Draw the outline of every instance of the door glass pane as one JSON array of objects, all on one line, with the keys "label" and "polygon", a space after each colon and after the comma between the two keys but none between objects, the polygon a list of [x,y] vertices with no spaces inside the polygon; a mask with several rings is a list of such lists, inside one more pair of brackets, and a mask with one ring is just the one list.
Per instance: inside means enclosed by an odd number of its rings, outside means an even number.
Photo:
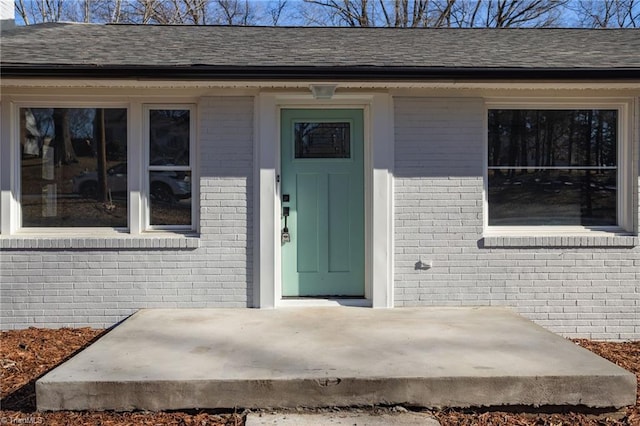
[{"label": "door glass pane", "polygon": [[295,158],[350,158],[350,123],[346,122],[321,123],[317,122],[299,122],[294,124],[295,150]]}]

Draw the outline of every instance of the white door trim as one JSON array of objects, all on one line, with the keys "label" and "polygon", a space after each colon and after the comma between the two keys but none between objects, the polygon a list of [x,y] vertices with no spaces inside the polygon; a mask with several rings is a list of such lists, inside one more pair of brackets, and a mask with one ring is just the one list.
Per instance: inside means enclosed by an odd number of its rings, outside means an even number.
[{"label": "white door trim", "polygon": [[254,268],[253,307],[272,308],[289,304],[283,303],[281,295],[280,246],[280,195],[279,191],[280,155],[280,109],[285,108],[359,108],[364,110],[365,166],[365,298],[370,306],[377,308],[393,308],[393,183],[394,143],[393,105],[391,96],[385,93],[365,94],[337,94],[330,100],[315,100],[310,93],[260,93],[255,102],[255,134],[254,157],[255,168],[254,227]]}]

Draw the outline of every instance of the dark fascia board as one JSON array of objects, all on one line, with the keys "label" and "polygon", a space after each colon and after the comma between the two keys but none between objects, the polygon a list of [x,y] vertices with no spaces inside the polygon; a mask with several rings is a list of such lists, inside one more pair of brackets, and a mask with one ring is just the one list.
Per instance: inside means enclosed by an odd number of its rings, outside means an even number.
[{"label": "dark fascia board", "polygon": [[359,80],[368,81],[447,80],[451,79],[466,80],[628,80],[640,80],[640,68],[609,68],[605,69],[583,68],[469,68],[447,67],[375,67],[371,66],[341,67],[252,66],[222,67],[204,65],[182,66],[134,66],[60,65],[2,64],[0,75],[5,78],[86,78],[109,79],[174,80],[281,80],[286,81],[311,79],[322,81],[342,80],[353,81]]}]

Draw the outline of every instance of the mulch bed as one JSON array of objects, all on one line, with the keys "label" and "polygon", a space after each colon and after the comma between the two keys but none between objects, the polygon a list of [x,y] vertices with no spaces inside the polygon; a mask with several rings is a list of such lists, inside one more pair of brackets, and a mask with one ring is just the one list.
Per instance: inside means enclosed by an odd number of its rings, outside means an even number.
[{"label": "mulch bed", "polygon": [[[235,426],[244,425],[244,412],[221,412],[212,410],[185,412],[162,412],[158,413],[140,412],[115,413],[111,412],[37,412],[35,402],[35,380],[98,338],[105,331],[86,328],[42,329],[32,328],[24,330],[0,332],[1,403],[0,424],[87,425],[162,425]],[[640,341],[620,343],[591,341],[579,339],[576,343],[636,374],[638,381],[638,400],[634,406],[609,414],[565,412],[546,413],[534,412],[512,412],[489,410],[459,410],[449,409],[432,412],[443,426],[455,425],[508,426],[631,425],[640,425]]]}]

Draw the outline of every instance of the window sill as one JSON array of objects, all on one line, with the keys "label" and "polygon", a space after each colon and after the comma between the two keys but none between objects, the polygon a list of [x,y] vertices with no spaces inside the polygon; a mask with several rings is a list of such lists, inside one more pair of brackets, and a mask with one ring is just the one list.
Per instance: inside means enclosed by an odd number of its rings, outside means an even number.
[{"label": "window sill", "polygon": [[600,247],[605,248],[613,247],[622,248],[632,248],[640,245],[640,239],[638,236],[618,234],[611,234],[603,233],[598,235],[576,234],[554,235],[486,235],[480,240],[480,247],[487,248],[532,248],[536,247],[559,248],[596,248]]},{"label": "window sill", "polygon": [[138,235],[116,235],[109,233],[104,235],[78,236],[71,237],[59,235],[22,235],[0,236],[0,249],[28,250],[26,249],[46,250],[63,249],[102,250],[125,250],[129,249],[138,250],[142,249],[149,250],[192,250],[200,247],[200,237],[196,234],[153,233]]}]

